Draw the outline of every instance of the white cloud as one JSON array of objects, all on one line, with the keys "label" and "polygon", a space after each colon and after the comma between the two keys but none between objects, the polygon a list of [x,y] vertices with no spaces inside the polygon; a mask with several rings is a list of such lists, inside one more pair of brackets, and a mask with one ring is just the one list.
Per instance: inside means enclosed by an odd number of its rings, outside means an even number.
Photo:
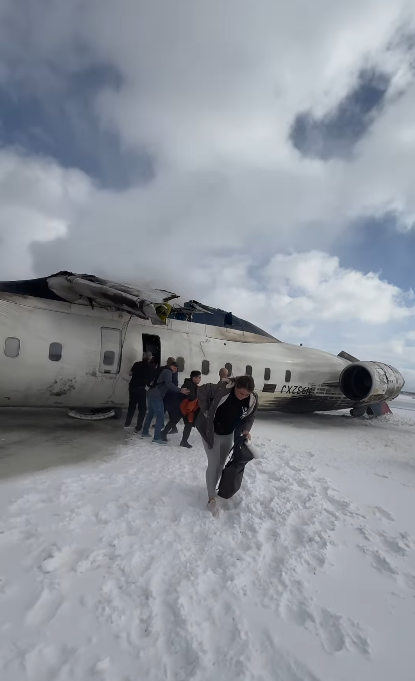
[{"label": "white cloud", "polygon": [[[42,0],[32,3],[28,15],[12,0],[0,2],[0,80],[6,88],[12,80],[41,92],[58,91],[64,74],[95,62],[107,64],[121,72],[121,87],[101,91],[95,103],[100,125],[116,129],[127,151],[144,148],[154,155],[155,178],[150,182],[117,192],[96,188],[83,172],[62,170],[57,163],[21,156],[11,151],[0,151],[0,279],[46,274],[63,268],[96,273],[131,281],[147,281],[231,310],[296,342],[359,346],[359,339],[368,338],[366,349],[403,359],[405,350],[399,338],[413,321],[413,304],[409,296],[377,275],[342,269],[338,259],[326,255],[332,244],[357,216],[397,212],[402,230],[415,225],[415,185],[412,180],[415,157],[415,89],[409,67],[410,54],[392,38],[400,25],[410,29],[415,10],[403,0],[353,0],[349,3],[259,0],[256,4],[246,0],[213,1],[203,5],[186,0],[170,4],[166,0],[70,3],[58,0],[46,9]],[[347,162],[303,159],[287,138],[295,115],[310,107],[317,116],[328,112],[350,90],[361,67],[376,66],[393,77],[393,95],[406,91],[389,104]]]},{"label": "white cloud", "polygon": [[2,280],[24,278],[28,278],[35,275],[30,252],[30,247],[33,242],[46,242],[65,236],[81,205],[90,198],[91,184],[87,177],[78,171],[65,171],[52,162],[32,159],[10,152],[1,152],[0,157],[0,260]]},{"label": "white cloud", "polygon": [[275,328],[280,325],[304,327],[309,336],[310,323],[314,327],[322,322],[347,324],[353,322],[369,325],[385,326],[407,319],[414,319],[415,305],[411,295],[380,279],[379,275],[373,273],[367,274],[340,267],[338,258],[324,253],[312,251],[307,253],[284,255],[278,254],[272,257],[267,265],[258,272],[248,257],[225,264],[219,260],[214,267],[207,266],[205,277],[211,284],[211,295],[217,304],[226,300],[226,308],[240,315],[255,318],[260,325]]}]

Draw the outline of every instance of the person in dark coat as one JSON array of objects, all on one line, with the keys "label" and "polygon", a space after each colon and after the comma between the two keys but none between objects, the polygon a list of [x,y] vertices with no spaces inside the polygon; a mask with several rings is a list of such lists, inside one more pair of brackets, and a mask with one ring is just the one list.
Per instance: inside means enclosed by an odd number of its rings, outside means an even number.
[{"label": "person in dark coat", "polygon": [[190,392],[186,395],[181,395],[178,403],[177,401],[178,408],[173,411],[168,423],[162,432],[161,437],[163,440],[167,441],[167,434],[177,432],[177,425],[181,418],[183,418],[184,424],[184,429],[180,446],[187,448],[191,448],[193,446],[188,443],[188,439],[197,416],[197,409],[192,410],[194,420],[190,420],[190,412],[187,417],[183,414],[180,408],[181,402],[186,399],[190,403],[196,402],[198,386],[201,380],[201,371],[192,371],[189,378],[185,379],[181,389],[186,389]]},{"label": "person in dark coat", "polygon": [[[180,409],[180,405],[182,396],[176,392],[168,391],[163,401],[164,403],[165,412],[167,412],[169,419],[169,421],[173,421],[177,424],[181,417]],[[178,387],[178,371],[172,375],[172,381],[175,386]],[[177,433],[178,431],[175,425],[170,432],[173,433]],[[174,358],[168,357],[167,363],[174,361]]]},{"label": "person in dark coat", "polygon": [[138,413],[137,422],[135,430],[137,433],[141,431],[147,408],[146,401],[146,387],[153,375],[153,368],[151,364],[152,356],[152,352],[144,352],[141,362],[135,362],[131,369],[130,374],[131,379],[129,385],[129,404],[124,428],[130,428],[136,408],[138,408]]}]

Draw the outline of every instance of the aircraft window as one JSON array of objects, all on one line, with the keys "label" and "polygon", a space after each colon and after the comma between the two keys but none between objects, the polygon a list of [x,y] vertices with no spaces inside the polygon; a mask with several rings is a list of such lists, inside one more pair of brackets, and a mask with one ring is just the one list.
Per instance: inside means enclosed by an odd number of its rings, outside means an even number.
[{"label": "aircraft window", "polygon": [[269,381],[271,377],[271,372],[270,368],[266,368],[264,372],[264,379],[265,381]]},{"label": "aircraft window", "polygon": [[291,371],[289,370],[287,370],[285,374],[285,383],[289,383],[291,380]]},{"label": "aircraft window", "polygon": [[252,376],[252,366],[248,365],[246,367],[245,374],[249,376]]},{"label": "aircraft window", "polygon": [[103,359],[103,365],[106,366],[112,366],[114,365],[115,357],[115,352],[113,351],[107,350],[104,352]]},{"label": "aircraft window", "polygon": [[176,360],[176,362],[178,366],[178,372],[182,373],[185,369],[185,359],[182,357],[177,357]]},{"label": "aircraft window", "polygon": [[63,347],[61,343],[54,342],[50,344],[49,349],[49,359],[56,362],[60,361],[62,357],[62,347]]},{"label": "aircraft window", "polygon": [[232,364],[228,363],[227,364],[226,362],[225,367],[228,371],[230,377],[232,374]]},{"label": "aircraft window", "polygon": [[4,353],[7,357],[12,358],[17,358],[20,353],[20,340],[14,337],[10,337],[5,340]]},{"label": "aircraft window", "polygon": [[202,374],[204,375],[208,375],[210,371],[210,362],[207,360],[203,360],[202,363]]}]

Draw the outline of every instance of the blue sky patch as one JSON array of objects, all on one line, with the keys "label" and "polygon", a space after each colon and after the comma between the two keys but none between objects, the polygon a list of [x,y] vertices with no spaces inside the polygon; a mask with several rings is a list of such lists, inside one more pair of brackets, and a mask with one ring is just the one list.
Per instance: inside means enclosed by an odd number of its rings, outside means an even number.
[{"label": "blue sky patch", "polygon": [[379,218],[375,218],[358,220],[339,236],[329,249],[332,255],[340,254],[341,266],[358,270],[366,273],[370,271],[381,274],[381,278],[405,290],[415,289],[415,274],[414,270],[415,250],[415,230],[403,233],[397,229],[397,216],[391,213]]},{"label": "blue sky patch", "polygon": [[87,173],[106,188],[121,189],[138,182],[145,182],[154,176],[153,159],[144,148],[139,154],[124,149],[116,132],[102,126],[96,112],[95,103],[98,93],[105,88],[118,89],[122,82],[116,70],[104,65],[97,65],[72,74],[57,74],[56,80],[58,87],[47,88],[41,92],[14,82],[0,88],[0,145],[5,146],[16,146],[31,154],[52,157],[62,166],[78,168]]},{"label": "blue sky patch", "polygon": [[360,71],[355,86],[339,103],[337,107],[320,118],[316,118],[311,110],[298,113],[293,123],[290,132],[290,139],[295,148],[305,156],[325,160],[337,158],[348,158],[351,154],[355,145],[362,139],[381,110],[390,84],[390,77],[373,69],[365,69]]}]

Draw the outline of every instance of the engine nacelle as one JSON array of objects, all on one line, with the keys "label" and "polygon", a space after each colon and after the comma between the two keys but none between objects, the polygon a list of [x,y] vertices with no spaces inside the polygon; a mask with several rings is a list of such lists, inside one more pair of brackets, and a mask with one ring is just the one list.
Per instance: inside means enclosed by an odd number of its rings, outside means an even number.
[{"label": "engine nacelle", "polygon": [[367,362],[357,362],[350,364],[345,367],[340,375],[339,382],[340,388],[343,394],[354,403],[363,403],[368,404],[382,402],[386,400],[391,400],[397,397],[401,391],[405,383],[403,378],[399,371],[393,367],[388,365],[376,362],[369,361]]}]

